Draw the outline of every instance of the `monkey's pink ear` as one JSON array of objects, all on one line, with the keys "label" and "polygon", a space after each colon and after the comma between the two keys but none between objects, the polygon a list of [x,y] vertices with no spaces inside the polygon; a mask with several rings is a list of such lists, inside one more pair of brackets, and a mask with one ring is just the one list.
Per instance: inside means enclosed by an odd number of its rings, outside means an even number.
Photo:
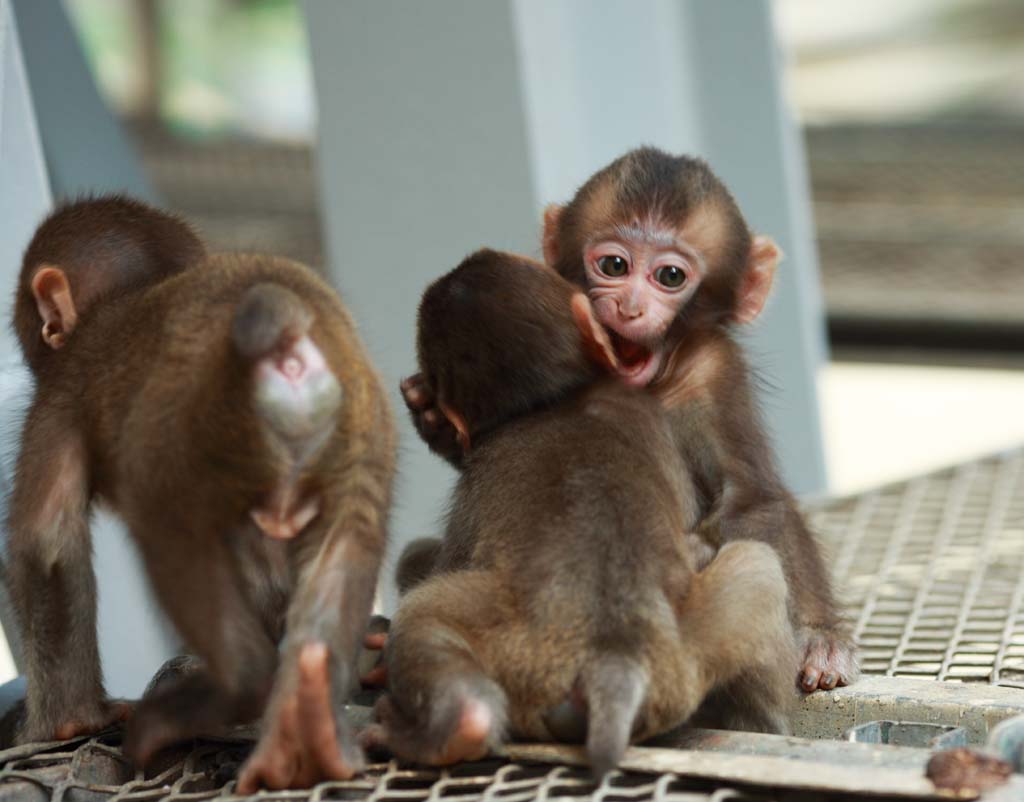
[{"label": "monkey's pink ear", "polygon": [[43,322],[41,333],[42,338],[53,350],[62,347],[77,323],[77,315],[68,281],[65,274],[60,268],[50,265],[43,265],[32,278],[31,289],[36,302],[38,311]]},{"label": "monkey's pink ear", "polygon": [[554,266],[558,258],[558,241],[559,227],[563,206],[556,204],[550,204],[544,209],[543,216],[542,246],[545,263],[549,266]]},{"label": "monkey's pink ear", "polygon": [[574,320],[583,338],[588,357],[595,363],[610,372],[616,372],[619,367],[619,362],[607,333],[594,316],[590,301],[584,293],[575,293],[572,298],[571,305]]},{"label": "monkey's pink ear", "polygon": [[736,322],[748,323],[756,319],[763,309],[769,294],[777,265],[783,256],[782,251],[770,237],[757,235],[753,239],[745,270],[739,288],[736,307],[733,317]]},{"label": "monkey's pink ear", "polygon": [[467,423],[460,413],[442,402],[438,402],[438,408],[456,431],[456,439],[464,455],[470,450],[470,437]]}]

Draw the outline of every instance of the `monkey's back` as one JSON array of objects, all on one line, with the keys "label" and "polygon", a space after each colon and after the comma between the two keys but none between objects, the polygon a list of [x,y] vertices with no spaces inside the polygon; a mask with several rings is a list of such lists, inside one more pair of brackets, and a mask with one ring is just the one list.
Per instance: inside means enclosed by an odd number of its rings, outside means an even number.
[{"label": "monkey's back", "polygon": [[538,717],[565,698],[588,663],[610,652],[638,656],[650,669],[650,700],[671,719],[680,651],[675,609],[685,595],[693,565],[683,537],[695,526],[697,511],[689,475],[674,446],[668,422],[659,404],[650,395],[604,380],[558,406],[508,424],[470,452],[456,492],[451,521],[466,520],[459,507],[476,511],[466,529],[447,532],[448,564],[490,571],[503,585],[493,591],[515,609],[514,624],[495,634],[498,643],[492,669],[509,696],[512,728],[521,735],[546,737]]},{"label": "monkey's back", "polygon": [[310,336],[343,388],[344,397],[333,433],[314,463],[304,469],[311,475],[331,476],[332,467],[351,463],[353,451],[373,449],[390,461],[395,438],[383,393],[348,314],[335,292],[308,268],[285,259],[262,255],[216,254],[185,271],[151,287],[99,304],[62,354],[68,363],[85,363],[92,367],[86,375],[79,371],[72,377],[87,431],[92,432],[93,473],[96,487],[126,518],[143,518],[160,508],[187,521],[190,510],[200,509],[223,523],[225,530],[245,524],[255,500],[271,486],[280,470],[254,406],[252,368],[239,358],[230,336],[234,314],[247,289],[266,282],[291,290],[313,314]]}]

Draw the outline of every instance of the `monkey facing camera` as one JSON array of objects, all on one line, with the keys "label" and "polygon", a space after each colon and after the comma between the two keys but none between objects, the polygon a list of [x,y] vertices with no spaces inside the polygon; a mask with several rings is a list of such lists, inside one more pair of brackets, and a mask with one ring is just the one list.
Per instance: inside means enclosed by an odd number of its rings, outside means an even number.
[{"label": "monkey facing camera", "polygon": [[[699,493],[674,437],[674,420],[654,395],[618,380],[622,361],[585,294],[547,267],[510,254],[481,250],[429,287],[420,305],[418,328],[419,385],[453,429],[462,467],[440,544],[415,543],[400,564],[404,594],[393,622],[385,654],[390,687],[378,705],[379,723],[365,737],[405,758],[438,765],[480,757],[510,736],[541,740],[584,740],[593,771],[599,776],[617,764],[627,746],[690,720],[784,733],[797,658],[787,607],[787,584],[777,552],[763,543],[736,541],[712,554],[691,535],[701,519]],[[413,570],[415,560],[430,562],[426,570]]]},{"label": "monkey facing camera", "polygon": [[267,255],[209,254],[185,222],[143,204],[116,195],[63,205],[40,225],[24,256],[13,322],[36,386],[24,426],[10,507],[8,581],[22,632],[27,672],[26,708],[15,739],[18,743],[66,738],[96,731],[128,714],[128,705],[108,699],[103,688],[96,638],[96,582],[91,563],[89,510],[100,499],[119,513],[137,544],[157,598],[201,665],[162,680],[132,714],[125,747],[140,764],[171,743],[264,715],[259,743],[242,773],[238,788],[302,786],[323,778],[349,778],[362,764],[362,753],[341,712],[369,615],[385,538],[396,442],[387,403],[343,305],[332,290],[307,267]]},{"label": "monkey facing camera", "polygon": [[[852,638],[837,609],[828,571],[813,536],[780,477],[752,387],[751,370],[733,332],[737,325],[755,321],[766,303],[781,252],[770,238],[753,235],[731,194],[703,160],[672,155],[653,148],[641,148],[623,155],[589,179],[565,206],[549,206],[544,215],[543,248],[546,263],[587,295],[596,320],[608,333],[618,377],[627,385],[646,388],[668,410],[672,436],[697,488],[697,532],[713,549],[738,540],[759,540],[773,549],[782,563],[790,593],[790,615],[803,653],[795,677],[805,693],[854,682],[859,672]],[[437,408],[428,382],[416,375],[403,383],[403,392],[418,432],[431,448],[458,467],[464,458],[453,427]],[[416,566],[404,565],[406,575],[422,573]]]}]

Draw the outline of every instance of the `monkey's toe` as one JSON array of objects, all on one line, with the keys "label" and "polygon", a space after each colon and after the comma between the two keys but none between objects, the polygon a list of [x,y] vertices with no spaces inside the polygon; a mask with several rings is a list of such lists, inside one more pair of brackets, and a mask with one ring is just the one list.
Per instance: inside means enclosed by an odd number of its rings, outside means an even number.
[{"label": "monkey's toe", "polygon": [[799,687],[808,694],[816,690],[831,690],[837,687],[847,685],[855,681],[859,674],[859,669],[852,644],[846,639],[829,632],[812,631],[807,637],[803,659],[798,678]]}]

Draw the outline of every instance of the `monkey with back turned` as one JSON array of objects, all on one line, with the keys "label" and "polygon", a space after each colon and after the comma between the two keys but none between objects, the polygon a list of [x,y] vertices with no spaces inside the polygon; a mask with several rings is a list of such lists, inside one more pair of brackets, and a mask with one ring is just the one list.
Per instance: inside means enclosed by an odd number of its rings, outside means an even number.
[{"label": "monkey with back turned", "polygon": [[184,639],[205,665],[145,700],[133,714],[126,747],[142,764],[164,745],[257,716],[266,708],[259,744],[243,770],[239,789],[307,785],[322,777],[346,778],[361,766],[362,753],[340,711],[371,607],[385,537],[394,457],[394,435],[387,403],[340,299],[310,269],[280,258],[238,254],[208,255],[191,229],[176,218],[129,199],[110,196],[62,206],[40,226],[26,252],[17,291],[14,326],[37,385],[24,425],[9,514],[8,582],[22,632],[28,684],[18,742],[49,740],[94,732],[127,712],[104,693],[96,641],[95,590],[88,519],[91,502],[101,499],[119,513],[138,546],[157,598]]},{"label": "monkey with back turned", "polygon": [[[441,546],[429,574],[403,596],[385,648],[390,694],[379,704],[380,728],[369,735],[405,758],[439,764],[480,757],[509,735],[540,740],[585,740],[593,769],[599,776],[616,765],[629,741],[647,738],[697,716],[725,725],[784,732],[796,655],[786,611],[786,584],[775,552],[758,542],[725,545],[702,572],[686,536],[697,523],[699,512],[686,465],[681,460],[666,413],[654,397],[604,374],[618,361],[585,296],[548,268],[508,254],[482,250],[428,288],[419,309],[418,350],[422,378],[466,453]],[[724,702],[701,706],[715,688]]]},{"label": "monkey with back turned", "polygon": [[[780,477],[751,386],[750,368],[732,333],[735,325],[754,321],[766,302],[781,251],[770,238],[752,235],[730,193],[704,161],[642,147],[618,159],[588,180],[566,206],[550,206],[545,213],[543,243],[545,262],[587,293],[598,321],[607,330],[618,359],[617,373],[627,385],[649,388],[671,412],[673,435],[698,487],[700,533],[714,549],[741,538],[764,541],[780,555],[789,587],[791,615],[803,651],[797,681],[805,692],[851,683],[859,674],[852,638],[839,614],[818,545]],[[402,384],[417,430],[433,449],[457,466],[462,459],[452,429],[434,407],[429,388],[416,375]],[[437,552],[423,545],[400,562],[399,577],[415,577],[426,571]]]}]

